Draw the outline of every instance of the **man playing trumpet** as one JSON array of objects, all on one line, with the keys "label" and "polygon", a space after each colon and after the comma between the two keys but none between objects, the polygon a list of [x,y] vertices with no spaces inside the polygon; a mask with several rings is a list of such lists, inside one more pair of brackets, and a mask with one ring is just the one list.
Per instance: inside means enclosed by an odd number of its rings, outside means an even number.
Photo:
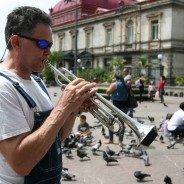
[{"label": "man playing trumpet", "polygon": [[90,83],[82,79],[78,78],[68,84],[62,94],[60,99],[54,108],[52,104],[44,85],[43,81],[37,78],[32,76],[32,72],[39,72],[43,70],[48,57],[51,53],[50,49],[52,45],[51,17],[40,9],[33,7],[23,6],[25,7],[19,7],[14,10],[8,15],[5,30],[5,34],[8,52],[6,59],[0,65],[0,154],[0,183],[9,184],[24,184],[42,183],[43,184],[60,183],[62,167],[61,147],[60,144],[70,135],[76,116],[79,111],[85,111],[94,107],[87,99],[98,91],[95,87],[96,83]]}]

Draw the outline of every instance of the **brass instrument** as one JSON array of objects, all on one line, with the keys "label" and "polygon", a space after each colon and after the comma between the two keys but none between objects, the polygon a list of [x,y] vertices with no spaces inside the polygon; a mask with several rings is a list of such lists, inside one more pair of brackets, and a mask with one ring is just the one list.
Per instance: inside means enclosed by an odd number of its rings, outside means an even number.
[{"label": "brass instrument", "polygon": [[[144,125],[138,122],[134,119],[130,117],[126,114],[124,113],[116,107],[109,101],[107,100],[102,96],[98,93],[97,93],[92,97],[89,99],[92,101],[96,108],[93,108],[95,109],[88,111],[105,126],[115,134],[117,135],[121,134],[121,132],[123,128],[121,121],[125,122],[133,131],[136,135],[138,139],[137,146],[141,144],[145,146],[149,146],[153,141],[156,137],[158,135],[156,127],[153,125]],[[65,68],[62,67],[58,69],[49,63],[47,62],[48,66],[54,71],[55,75],[55,79],[58,84],[62,87],[64,84],[59,80],[59,76],[60,77],[69,83],[73,80],[77,78],[74,74]]]}]

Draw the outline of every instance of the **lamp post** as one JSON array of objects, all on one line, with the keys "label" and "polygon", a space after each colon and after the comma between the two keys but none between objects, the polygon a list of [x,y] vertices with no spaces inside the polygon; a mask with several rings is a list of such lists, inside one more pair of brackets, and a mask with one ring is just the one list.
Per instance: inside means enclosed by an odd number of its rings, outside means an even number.
[{"label": "lamp post", "polygon": [[74,48],[75,46],[74,51],[74,72],[73,70],[74,75],[77,75],[77,60],[78,46],[77,32],[78,22],[78,13],[77,4],[77,0],[64,0],[65,3],[74,2],[75,2],[75,22],[74,31],[75,41]]},{"label": "lamp post", "polygon": [[162,54],[158,54],[157,58],[158,56],[159,66],[161,66],[161,62],[163,57]]},{"label": "lamp post", "polygon": [[80,66],[81,61],[82,60],[78,59],[77,60],[76,72],[76,76],[78,73],[78,69]]},{"label": "lamp post", "polygon": [[78,19],[78,15],[77,4],[77,0],[75,0],[75,30],[74,28],[75,32],[75,46],[74,61],[74,75],[77,75],[77,61],[78,47],[78,38],[77,33]]},{"label": "lamp post", "polygon": [[163,55],[162,54],[158,54],[157,58],[158,58],[159,72],[161,77],[163,74],[163,67],[162,63]]}]

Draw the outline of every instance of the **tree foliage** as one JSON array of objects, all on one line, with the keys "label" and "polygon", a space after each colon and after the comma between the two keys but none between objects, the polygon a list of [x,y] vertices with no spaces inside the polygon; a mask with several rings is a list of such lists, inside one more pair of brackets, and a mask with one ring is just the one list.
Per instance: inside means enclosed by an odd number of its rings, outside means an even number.
[{"label": "tree foliage", "polygon": [[121,70],[124,68],[124,64],[126,63],[126,60],[121,58],[116,58],[118,57],[114,58],[113,57],[112,66],[113,64],[113,69],[114,71]]},{"label": "tree foliage", "polygon": [[175,80],[175,81],[178,87],[179,86],[184,86],[184,76],[179,76],[181,77],[177,77]]},{"label": "tree foliage", "polygon": [[[53,84],[55,80],[55,76],[54,73],[49,66],[46,66],[44,70],[42,71],[41,75],[44,76],[47,84],[52,82]],[[55,66],[57,67],[59,63],[62,60],[63,56],[60,52],[55,51],[50,55],[49,55],[48,59],[49,63],[50,63]]]},{"label": "tree foliage", "polygon": [[112,80],[112,74],[111,72],[107,72],[104,68],[97,67],[99,68],[92,69],[94,70],[88,69],[86,69],[78,74],[78,77],[84,78],[86,80],[91,82],[93,81],[101,83],[107,82],[111,82]]},{"label": "tree foliage", "polygon": [[141,68],[145,68],[150,67],[152,66],[150,62],[149,61],[148,56],[144,55],[141,55],[139,58],[138,63],[137,61],[137,66]]}]

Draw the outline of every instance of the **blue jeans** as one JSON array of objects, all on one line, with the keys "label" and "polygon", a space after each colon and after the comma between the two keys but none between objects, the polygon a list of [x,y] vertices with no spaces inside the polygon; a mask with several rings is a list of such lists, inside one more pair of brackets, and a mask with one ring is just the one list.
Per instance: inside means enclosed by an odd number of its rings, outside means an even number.
[{"label": "blue jeans", "polygon": [[133,114],[134,110],[133,108],[129,108],[128,113],[127,111],[127,115],[133,118]]},{"label": "blue jeans", "polygon": [[[125,128],[124,123],[121,119],[120,122],[122,123],[123,127],[123,128],[119,135],[118,136],[119,142],[121,142],[122,143],[124,135]],[[128,107],[119,107],[120,110],[126,114],[127,114],[127,113],[129,109]],[[114,135],[112,131],[109,130],[109,140],[113,142],[113,135]],[[114,105],[117,107],[115,104]]]},{"label": "blue jeans", "polygon": [[164,102],[164,98],[165,90],[163,89],[159,89],[159,95],[161,102],[165,103]]},{"label": "blue jeans", "polygon": [[[24,177],[24,184],[60,184],[62,169],[62,162],[61,147],[61,143],[60,138],[61,140],[61,136],[58,132],[57,138],[56,136],[55,142],[52,145],[49,150],[46,154],[40,161],[32,170],[29,174],[29,175]],[[49,111],[35,113],[35,123],[32,131],[34,131],[39,128],[44,121],[48,116],[50,114],[51,110]]]}]

